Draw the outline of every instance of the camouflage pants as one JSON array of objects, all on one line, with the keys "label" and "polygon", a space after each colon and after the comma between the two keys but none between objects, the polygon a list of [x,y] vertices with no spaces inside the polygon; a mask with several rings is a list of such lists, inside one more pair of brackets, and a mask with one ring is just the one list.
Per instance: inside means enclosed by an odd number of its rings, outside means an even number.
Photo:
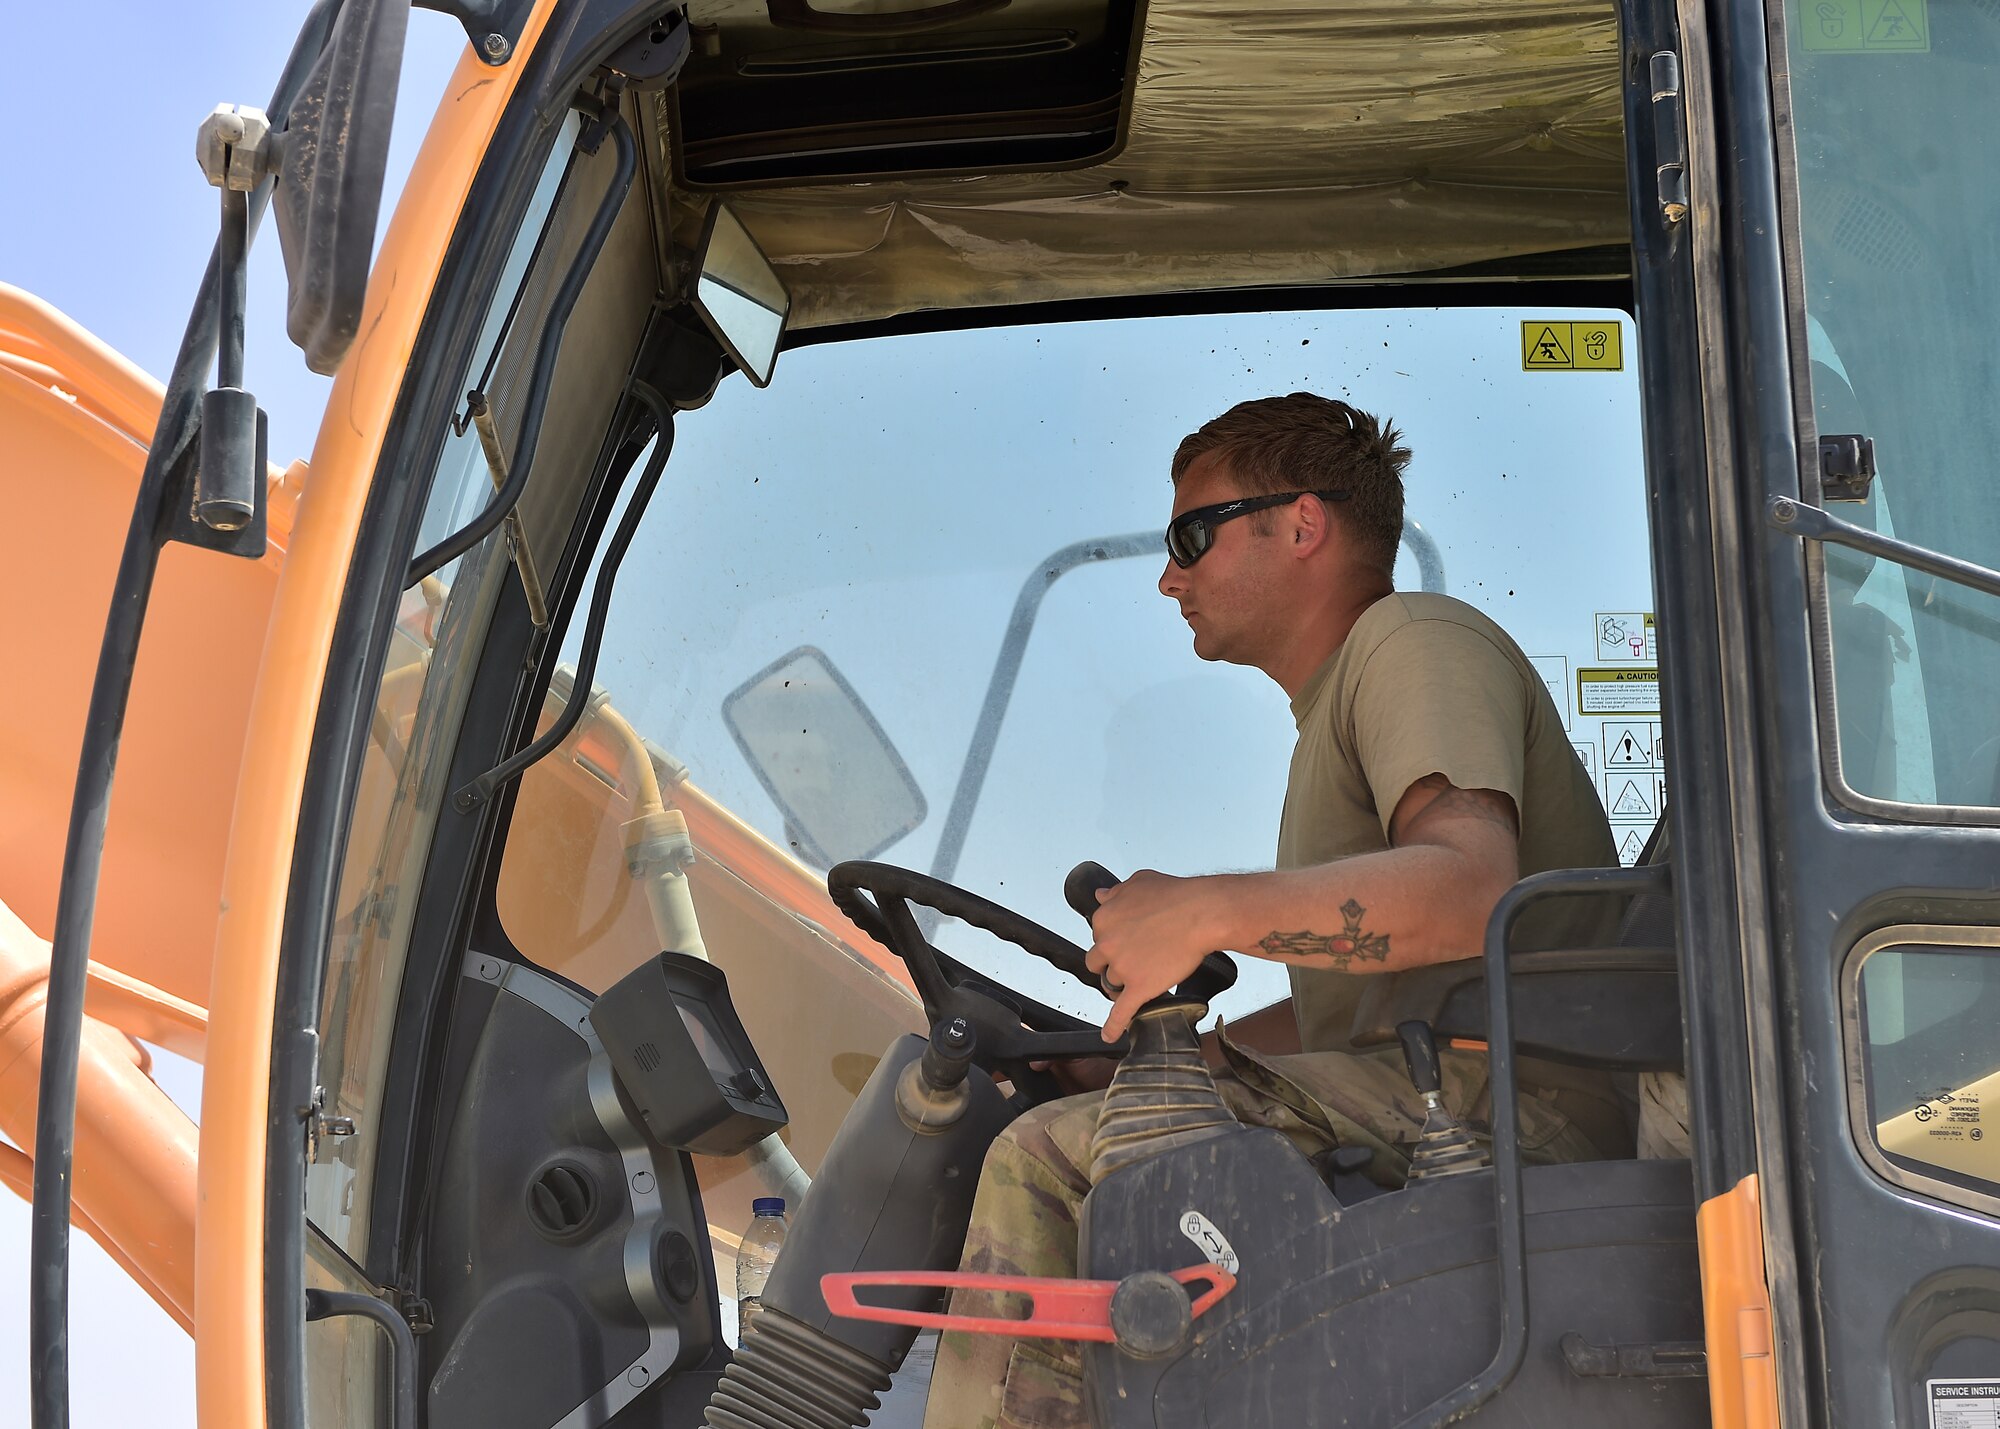
[{"label": "camouflage pants", "polygon": [[[1376,1152],[1368,1174],[1387,1186],[1401,1186],[1423,1123],[1423,1107],[1394,1048],[1368,1054],[1318,1053],[1272,1058],[1222,1040],[1227,1067],[1215,1077],[1224,1101],[1244,1124],[1277,1129],[1309,1156],[1342,1145],[1367,1145]],[[961,1266],[968,1272],[1076,1278],[1078,1212],[1090,1186],[1087,1171],[1102,1092],[1047,1103],[1022,1115],[996,1140],[986,1157]],[[1080,1348],[1073,1342],[952,1333],[941,1336],[924,1429],[1086,1429]],[[1604,1076],[1532,1063],[1523,1067],[1520,1107],[1525,1160],[1538,1164],[1632,1155],[1630,1113]],[[1445,1101],[1482,1140],[1490,1122],[1486,1062],[1482,1053],[1445,1049],[1441,1052]],[[954,1296],[954,1313],[1006,1317],[1021,1313],[996,1294],[968,1291]]]}]

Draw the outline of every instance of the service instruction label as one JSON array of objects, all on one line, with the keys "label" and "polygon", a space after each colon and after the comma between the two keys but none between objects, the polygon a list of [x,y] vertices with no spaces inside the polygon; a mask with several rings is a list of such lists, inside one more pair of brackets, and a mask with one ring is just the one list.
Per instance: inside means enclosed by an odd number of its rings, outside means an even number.
[{"label": "service instruction label", "polygon": [[2000,1429],[2000,1379],[1932,1379],[1927,1381],[1931,1429]]},{"label": "service instruction label", "polygon": [[1584,715],[1612,715],[1657,714],[1660,709],[1658,674],[1654,668],[1610,668],[1584,667],[1577,670],[1577,711]]}]

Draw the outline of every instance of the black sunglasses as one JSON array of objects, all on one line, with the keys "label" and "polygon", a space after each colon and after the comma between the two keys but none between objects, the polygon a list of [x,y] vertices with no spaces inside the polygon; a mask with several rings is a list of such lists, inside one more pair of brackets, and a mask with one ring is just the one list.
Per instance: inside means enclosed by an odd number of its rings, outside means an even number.
[{"label": "black sunglasses", "polygon": [[1165,537],[1166,549],[1176,565],[1184,569],[1192,566],[1213,544],[1216,528],[1227,521],[1249,513],[1293,502],[1303,495],[1311,494],[1325,501],[1342,501],[1349,498],[1349,492],[1330,490],[1288,492],[1240,499],[1189,510],[1170,521]]}]

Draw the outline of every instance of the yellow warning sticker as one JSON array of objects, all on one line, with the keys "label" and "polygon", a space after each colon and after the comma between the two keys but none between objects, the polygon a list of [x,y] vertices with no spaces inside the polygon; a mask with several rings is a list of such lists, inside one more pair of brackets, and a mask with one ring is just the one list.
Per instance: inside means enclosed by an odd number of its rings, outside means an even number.
[{"label": "yellow warning sticker", "polygon": [[1809,52],[1883,53],[1888,52],[1927,52],[1931,49],[1926,0],[1802,0],[1799,23],[1804,49]]},{"label": "yellow warning sticker", "polygon": [[1622,326],[1616,321],[1582,321],[1525,320],[1521,322],[1522,364],[1524,371],[1622,371]]},{"label": "yellow warning sticker", "polygon": [[1657,714],[1660,709],[1658,675],[1654,668],[1585,668],[1577,669],[1577,710],[1581,715]]}]

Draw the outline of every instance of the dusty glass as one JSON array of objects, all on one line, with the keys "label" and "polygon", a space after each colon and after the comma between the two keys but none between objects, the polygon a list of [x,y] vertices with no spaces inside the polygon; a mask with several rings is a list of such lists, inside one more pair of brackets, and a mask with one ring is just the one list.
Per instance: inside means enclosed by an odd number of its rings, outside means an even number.
[{"label": "dusty glass", "polygon": [[[1989,567],[2000,566],[2000,503],[1993,500],[1991,474],[2000,421],[1992,396],[2000,361],[1992,339],[2000,312],[2000,195],[1983,135],[1992,125],[2000,79],[2000,12],[1971,0],[1813,0],[1786,5],[1813,406],[1819,433],[1871,436],[1879,474],[1866,502],[1832,502],[1833,515]],[[2000,804],[2000,601],[1882,560],[1828,545],[1825,550],[1840,764],[1847,786],[1869,798],[1919,804]]]}]

